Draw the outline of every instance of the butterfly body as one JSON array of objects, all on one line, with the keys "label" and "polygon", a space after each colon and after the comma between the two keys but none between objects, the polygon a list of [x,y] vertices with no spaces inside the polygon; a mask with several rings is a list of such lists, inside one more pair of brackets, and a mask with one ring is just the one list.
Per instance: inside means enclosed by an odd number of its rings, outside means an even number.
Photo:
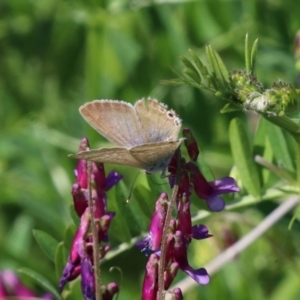
[{"label": "butterfly body", "polygon": [[116,164],[135,167],[145,170],[148,173],[153,173],[160,170],[165,171],[173,154],[180,145],[183,139],[178,139],[178,134],[181,127],[181,120],[173,110],[168,110],[166,106],[154,99],[140,99],[133,105],[124,101],[110,100],[96,100],[87,103],[80,107],[80,112],[84,119],[99,133],[117,146],[112,148],[103,148],[85,151],[70,155],[71,157],[99,162]]}]

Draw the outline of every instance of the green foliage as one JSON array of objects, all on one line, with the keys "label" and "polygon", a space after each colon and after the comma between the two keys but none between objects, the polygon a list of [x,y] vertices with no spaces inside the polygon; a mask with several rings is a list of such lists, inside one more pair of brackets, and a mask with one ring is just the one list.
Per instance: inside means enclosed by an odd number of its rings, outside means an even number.
[{"label": "green foliage", "polygon": [[[234,174],[243,191],[236,197],[226,197],[228,211],[197,221],[206,224],[214,236],[207,244],[199,243],[199,252],[195,257],[203,265],[218,254],[224,247],[216,244],[224,238],[221,233],[224,227],[231,228],[237,218],[240,237],[261,222],[287,194],[298,190],[297,173],[299,169],[294,142],[285,132],[291,133],[296,140],[299,133],[299,110],[296,69],[292,50],[293,40],[299,25],[300,6],[293,1],[220,1],[120,1],[23,1],[3,1],[0,11],[0,141],[0,268],[27,268],[27,281],[34,288],[52,292],[59,299],[56,288],[78,223],[74,211],[70,213],[72,198],[70,192],[74,180],[73,171],[77,163],[66,155],[76,152],[81,137],[88,136],[93,148],[103,146],[107,142],[83,121],[78,112],[78,106],[93,99],[122,99],[132,102],[145,96],[152,96],[167,104],[179,114],[185,126],[190,127],[202,150],[198,164],[208,180]],[[221,299],[225,297],[232,299],[298,299],[299,291],[296,268],[299,263],[299,215],[288,233],[288,224],[292,216],[288,215],[234,261],[213,277],[210,286],[194,288],[184,299]],[[146,231],[155,201],[161,191],[169,192],[167,180],[155,175],[137,179],[130,202],[125,203],[137,170],[117,168],[125,179],[108,193],[108,209],[117,212],[110,229],[112,251],[103,264],[103,276],[105,283],[119,280],[107,270],[112,266],[120,266],[124,275],[120,299],[139,299],[146,258],[133,247],[137,237]],[[61,299],[81,299],[79,282],[67,285]],[[174,86],[161,85],[160,81],[174,76],[172,69],[179,70],[183,62],[185,68],[179,79],[170,81]],[[194,214],[210,215],[203,201],[194,198]],[[293,84],[271,86],[279,78]],[[258,155],[263,158],[258,165],[253,158]],[[267,108],[261,105],[268,95]],[[192,85],[195,89],[179,84],[183,82]],[[261,82],[253,81],[254,72]],[[258,36],[259,43],[249,41]],[[247,86],[249,90],[243,94],[241,89]],[[244,46],[244,38],[247,31],[249,35]],[[106,166],[107,174],[114,166]],[[290,113],[295,113],[295,119],[290,119]],[[229,72],[233,69],[246,73]],[[252,93],[250,101],[245,95]],[[258,122],[259,114],[265,118]]]},{"label": "green foliage", "polygon": [[249,137],[242,123],[239,119],[233,119],[230,124],[229,130],[229,134],[231,146],[232,156],[233,154],[234,161],[238,171],[238,177],[240,177],[242,183],[245,187],[249,194],[258,197],[260,194],[260,185],[259,176],[257,171],[257,167],[253,159],[252,148]]},{"label": "green foliage", "polygon": [[58,241],[56,240],[51,236],[47,233],[39,230],[35,230],[34,229],[33,234],[37,242],[41,248],[45,253],[51,261],[54,261],[55,256],[55,252],[58,245]]},{"label": "green foliage", "polygon": [[47,291],[48,291],[53,295],[54,295],[56,299],[61,300],[62,298],[57,291],[57,289],[46,279],[43,276],[36,272],[32,270],[24,268],[22,268],[18,270],[19,273],[24,274],[30,277],[34,280]]}]

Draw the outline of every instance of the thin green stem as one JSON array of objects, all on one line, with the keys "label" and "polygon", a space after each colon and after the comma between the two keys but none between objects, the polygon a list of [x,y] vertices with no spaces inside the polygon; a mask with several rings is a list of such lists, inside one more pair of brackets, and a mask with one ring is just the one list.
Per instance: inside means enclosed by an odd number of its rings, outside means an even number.
[{"label": "thin green stem", "polygon": [[287,181],[290,185],[294,186],[298,186],[298,181],[295,181],[295,180],[289,173],[268,161],[263,157],[259,155],[256,155],[254,159],[257,163],[265,167],[271,171],[279,177]]},{"label": "thin green stem", "polygon": [[176,203],[176,200],[180,181],[181,175],[181,166],[180,161],[181,157],[180,150],[178,149],[175,155],[176,155],[177,163],[177,170],[174,187],[173,188],[172,195],[169,204],[163,229],[162,239],[161,246],[161,254],[158,273],[158,298],[159,300],[163,300],[165,299],[164,294],[164,274],[166,258],[167,238],[167,236],[172,215],[172,212]]},{"label": "thin green stem", "polygon": [[297,175],[297,181],[299,189],[300,187],[300,141],[297,139],[295,139],[295,146],[296,144],[295,149],[296,161]]},{"label": "thin green stem", "polygon": [[92,228],[93,242],[93,256],[94,266],[95,288],[95,299],[98,300],[102,300],[101,285],[100,275],[99,254],[99,244],[98,237],[97,224],[95,224],[99,221],[95,218],[94,209],[94,204],[92,192],[92,162],[88,161],[87,168],[88,166],[88,202],[90,214]]}]

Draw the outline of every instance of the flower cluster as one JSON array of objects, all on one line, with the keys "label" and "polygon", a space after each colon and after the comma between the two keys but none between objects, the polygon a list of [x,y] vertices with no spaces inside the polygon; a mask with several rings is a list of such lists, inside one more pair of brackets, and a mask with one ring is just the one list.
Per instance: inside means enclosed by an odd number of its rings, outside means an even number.
[{"label": "flower cluster", "polygon": [[[177,216],[173,218],[168,226],[166,249],[166,255],[164,269],[164,290],[167,291],[177,273],[179,268],[200,284],[208,284],[210,280],[208,273],[204,268],[194,269],[188,264],[187,253],[188,247],[193,239],[199,240],[208,238],[212,236],[205,225],[199,224],[192,227],[190,207],[190,199],[193,189],[198,197],[205,200],[209,208],[213,211],[219,211],[223,210],[225,206],[225,202],[219,195],[225,193],[237,192],[239,190],[234,179],[230,177],[226,177],[209,183],[202,174],[197,166],[192,162],[185,163],[184,157],[180,160],[180,170],[178,170],[177,160],[174,156],[169,166],[170,175],[169,180],[171,188],[174,188],[176,172],[180,171],[180,178],[176,200]],[[158,276],[161,252],[161,246],[166,216],[169,204],[167,193],[162,193],[156,202],[155,209],[151,220],[149,233],[141,242],[137,243],[137,247],[148,256],[151,253],[146,267],[146,271],[143,284],[142,299],[153,300],[157,300],[158,286]],[[190,130],[186,128],[182,131],[186,139],[185,142],[190,158],[195,161],[198,157],[199,151],[197,144]],[[172,299],[179,300],[183,298],[180,288],[177,288],[167,292],[172,295]]]},{"label": "flower cluster", "polygon": [[[95,299],[95,281],[93,267],[94,263],[93,258],[93,237],[90,232],[91,222],[90,210],[88,206],[88,199],[89,195],[88,188],[88,163],[84,160],[79,160],[75,171],[76,181],[72,188],[72,192],[75,210],[80,219],[80,223],[73,240],[72,245],[67,262],[63,271],[59,284],[59,290],[62,291],[66,283],[76,278],[81,274],[81,286],[84,299]],[[97,220],[96,225],[99,243],[108,241],[107,233],[110,223],[114,216],[114,212],[107,212],[107,199],[106,192],[113,186],[121,180],[122,176],[112,170],[106,178],[103,163],[91,163],[91,195],[93,203],[94,220]],[[114,295],[118,292],[118,285],[115,283],[111,283],[106,286],[101,287],[103,299],[107,300],[112,299]],[[109,245],[100,245],[99,254],[99,260],[102,259],[110,248]],[[83,138],[78,151],[83,151],[89,148],[88,139]]]},{"label": "flower cluster", "polygon": [[[18,277],[13,271],[9,270],[3,270],[1,271],[0,272],[0,299],[15,299],[32,298],[37,299],[38,297],[35,292],[30,289],[23,284]],[[50,300],[54,300],[54,298],[51,294],[47,293],[39,297],[39,299]]]}]

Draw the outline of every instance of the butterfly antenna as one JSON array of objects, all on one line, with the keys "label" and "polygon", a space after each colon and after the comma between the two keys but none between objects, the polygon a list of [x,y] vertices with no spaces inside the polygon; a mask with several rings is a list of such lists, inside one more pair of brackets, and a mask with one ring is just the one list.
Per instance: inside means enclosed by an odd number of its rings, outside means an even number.
[{"label": "butterfly antenna", "polygon": [[142,172],[140,172],[142,171],[138,172],[134,179],[132,186],[131,186],[129,194],[126,200],[126,203],[129,203],[130,201],[131,196],[133,191],[134,186],[138,177]]}]

